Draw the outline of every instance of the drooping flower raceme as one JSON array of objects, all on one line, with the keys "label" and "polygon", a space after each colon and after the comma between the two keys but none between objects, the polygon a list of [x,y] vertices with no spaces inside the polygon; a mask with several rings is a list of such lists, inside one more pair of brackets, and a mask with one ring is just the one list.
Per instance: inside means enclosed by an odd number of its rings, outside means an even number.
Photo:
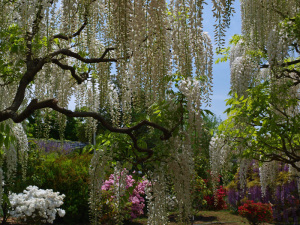
[{"label": "drooping flower raceme", "polygon": [[65,210],[58,208],[63,204],[63,200],[65,196],[64,194],[60,195],[59,192],[55,192],[51,189],[45,189],[47,190],[40,189],[36,186],[28,186],[23,192],[18,194],[13,193],[8,196],[11,205],[11,209],[9,212],[12,217],[18,218],[24,221],[28,221],[46,223],[53,223],[56,217],[56,212],[62,218],[65,214]]}]

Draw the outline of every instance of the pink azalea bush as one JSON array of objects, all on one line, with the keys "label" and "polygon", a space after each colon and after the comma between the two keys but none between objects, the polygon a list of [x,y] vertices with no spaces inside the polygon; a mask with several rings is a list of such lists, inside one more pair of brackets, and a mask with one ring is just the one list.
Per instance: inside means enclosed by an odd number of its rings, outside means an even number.
[{"label": "pink azalea bush", "polygon": [[[130,195],[127,202],[131,203],[129,205],[130,216],[132,220],[133,219],[143,214],[144,214],[145,200],[143,196],[145,195],[145,188],[148,184],[149,186],[149,181],[145,179],[144,179],[140,182],[138,182],[134,179],[132,175],[126,175],[126,192],[124,192]],[[114,186],[115,185],[119,185],[119,181],[120,177],[119,176],[116,180],[114,174],[111,174],[108,180],[105,181],[102,186],[102,191],[112,192],[112,194],[110,197],[109,201],[112,201],[115,197],[112,191]],[[124,169],[121,174],[122,175],[128,170]],[[128,205],[124,206],[128,208]]]}]

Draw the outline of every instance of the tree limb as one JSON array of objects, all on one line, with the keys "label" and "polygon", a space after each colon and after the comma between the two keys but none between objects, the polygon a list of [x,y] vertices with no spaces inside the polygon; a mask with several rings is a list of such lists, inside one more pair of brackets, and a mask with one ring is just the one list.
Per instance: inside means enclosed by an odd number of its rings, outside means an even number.
[{"label": "tree limb", "polygon": [[[45,108],[51,108],[56,111],[61,113],[69,117],[89,117],[94,119],[98,121],[108,130],[112,132],[119,133],[127,134],[131,139],[133,143],[134,148],[139,152],[143,153],[147,153],[147,157],[140,158],[137,160],[141,162],[150,158],[153,154],[153,150],[148,148],[141,148],[138,144],[138,139],[134,136],[132,132],[137,130],[144,126],[149,126],[159,130],[164,134],[161,136],[161,140],[168,140],[172,135],[171,131],[155,123],[146,120],[142,121],[136,125],[131,127],[121,128],[117,128],[108,123],[101,114],[94,112],[86,112],[72,111],[59,106],[58,105],[58,99],[50,99],[38,102],[38,99],[33,99],[25,109],[24,111],[19,114],[11,110],[6,112],[6,119],[11,118],[15,123],[19,123],[23,121],[31,115],[34,111]],[[0,112],[0,121],[3,121],[4,116],[3,112]]]},{"label": "tree limb", "polygon": [[[283,67],[286,67],[292,65],[294,65],[300,63],[300,59],[292,61],[284,63],[283,63],[277,66]],[[268,68],[271,66],[268,64],[264,64],[259,66],[261,67],[259,68]]]},{"label": "tree limb", "polygon": [[102,56],[99,58],[85,58],[79,55],[79,54],[72,51],[68,49],[60,49],[54,52],[49,54],[49,57],[52,58],[56,56],[61,54],[67,56],[77,59],[85,63],[92,63],[109,62],[117,62],[117,59],[111,58],[113,59],[106,59],[104,58],[108,51],[113,50],[115,49],[113,48],[109,48],[107,49],[106,49]]},{"label": "tree limb", "polygon": [[75,71],[74,67],[67,65],[63,64],[57,59],[52,59],[51,61],[55,64],[59,66],[61,69],[65,70],[69,70],[71,73],[73,78],[76,79],[77,83],[80,84],[85,81],[88,77],[88,72],[84,73],[83,73],[80,75],[76,74],[76,69]]},{"label": "tree limb", "polygon": [[77,36],[79,36],[83,29],[86,27],[87,23],[87,19],[86,18],[83,24],[78,30],[78,31],[72,34],[67,36],[68,35],[58,34],[54,35],[50,40],[52,41],[53,40],[56,38],[63,39],[63,40],[67,40],[67,41]]}]

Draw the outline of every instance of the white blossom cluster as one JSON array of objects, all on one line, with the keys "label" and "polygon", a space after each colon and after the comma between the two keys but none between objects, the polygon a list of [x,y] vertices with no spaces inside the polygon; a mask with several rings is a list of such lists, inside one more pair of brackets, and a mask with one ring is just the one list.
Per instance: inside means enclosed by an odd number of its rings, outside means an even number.
[{"label": "white blossom cluster", "polygon": [[26,173],[27,153],[28,149],[28,144],[27,137],[22,126],[22,124],[13,124],[12,121],[8,121],[10,122],[6,123],[11,129],[10,133],[6,135],[10,135],[16,139],[16,142],[11,142],[9,147],[7,148],[6,149],[3,145],[4,151],[4,158],[6,162],[6,174],[5,172],[6,181],[8,185],[12,185],[14,182],[14,178],[16,174],[18,162],[19,162],[22,167],[23,177],[24,179],[26,175]]},{"label": "white blossom cluster", "polygon": [[268,185],[275,181],[277,174],[278,166],[278,162],[274,161],[270,161],[272,162],[264,162],[261,167],[259,167],[260,182],[262,191],[262,195],[263,197],[266,193],[267,185]]},{"label": "white blossom cluster", "polygon": [[191,180],[193,180],[194,171],[193,156],[193,152],[191,146],[191,142],[187,133],[181,135],[170,140],[171,144],[171,156],[168,162],[168,172],[174,185],[174,191],[176,199],[178,209],[179,213],[179,219],[183,222],[188,222],[192,216],[191,193],[190,195],[192,189],[191,184]]},{"label": "white blossom cluster", "polygon": [[258,78],[259,74],[259,64],[248,55],[247,55],[246,51],[246,47],[241,39],[236,45],[232,46],[230,53],[230,62],[231,76],[230,80],[231,84],[231,90],[236,93],[240,96],[244,95],[244,96],[248,95],[246,91],[255,79]]},{"label": "white blossom cluster", "polygon": [[[260,82],[274,76],[286,58],[295,56],[290,51],[290,47],[295,41],[296,36],[288,30],[288,25],[284,25],[282,15],[287,18],[295,17],[299,9],[300,4],[298,0],[282,1],[256,0],[241,0],[242,28],[243,40],[240,40],[239,43],[231,48],[230,60],[231,74],[231,89],[239,95],[237,96],[247,95],[247,89],[256,82]],[[250,52],[260,52],[267,54],[266,58],[260,59],[252,56]],[[258,66],[262,63],[268,65],[269,69],[262,69]]]},{"label": "white blossom cluster", "polygon": [[188,101],[188,106],[189,110],[193,111],[197,114],[200,112],[198,111],[202,104],[201,93],[202,87],[200,82],[196,80],[189,77],[189,78],[182,80],[179,85],[179,89],[186,97]]},{"label": "white blossom cluster", "polygon": [[228,158],[231,150],[230,145],[226,142],[225,137],[224,135],[220,135],[218,136],[212,137],[209,145],[209,151],[210,161],[211,171],[212,183],[215,195],[217,194],[216,190],[217,190],[218,179],[219,177],[218,176],[220,173],[225,164],[225,162],[228,162]]},{"label": "white blossom cluster", "polygon": [[47,223],[53,223],[56,217],[56,212],[62,218],[65,214],[65,210],[58,208],[63,204],[63,200],[66,195],[60,195],[59,192],[55,192],[51,189],[45,189],[47,190],[40,189],[36,186],[28,186],[23,192],[18,194],[13,193],[8,196],[11,206],[11,210],[9,210],[10,216],[20,219],[24,221],[30,221],[32,220],[36,222]]},{"label": "white blossom cluster", "polygon": [[12,126],[12,130],[17,140],[18,154],[19,163],[21,164],[22,170],[22,176],[24,180],[26,177],[27,162],[28,156],[28,149],[29,149],[27,136],[21,123],[17,123]]},{"label": "white blossom cluster", "polygon": [[[188,118],[188,120],[189,124],[193,124],[193,125],[190,130],[189,128],[190,135],[201,135],[202,121],[203,123],[202,118],[200,113],[203,101],[203,86],[202,82],[196,79],[193,79],[190,77],[187,78],[182,80],[179,85],[178,87],[179,89],[186,98],[187,100],[187,109],[189,113]],[[197,139],[200,136],[196,136],[193,140]]]},{"label": "white blossom cluster", "polygon": [[[12,123],[12,121],[7,121],[3,123],[10,128],[9,134],[5,134],[11,136],[15,138],[15,141],[12,141],[7,149],[4,145],[2,148],[4,149],[3,161],[0,162],[0,180],[1,184],[0,191],[0,203],[1,203],[4,190],[4,183],[8,187],[14,185],[14,179],[16,175],[18,162],[22,169],[22,176],[24,180],[26,177],[28,145],[28,140],[21,123],[17,124]],[[0,204],[0,209],[2,205]]]},{"label": "white blossom cluster", "polygon": [[17,163],[18,161],[17,152],[16,148],[12,145],[7,149],[6,149],[5,153],[5,157],[7,170],[5,174],[6,176],[6,181],[8,185],[12,185],[14,182],[14,180],[13,180],[15,177],[17,169]]},{"label": "white blossom cluster", "polygon": [[110,83],[109,82],[108,87],[110,90],[108,98],[108,102],[110,107],[110,114],[112,118],[112,123],[115,125],[117,125],[120,119],[120,107],[118,94],[116,86],[112,83]]},{"label": "white blossom cluster", "polygon": [[167,203],[166,201],[167,197],[167,186],[166,175],[161,165],[161,168],[156,168],[156,170],[150,175],[151,185],[146,185],[145,188],[146,198],[148,201],[147,207],[148,213],[148,217],[147,224],[150,225],[164,225],[168,224],[168,220]]},{"label": "white blossom cluster", "polygon": [[288,55],[289,47],[293,42],[294,40],[288,37],[288,32],[277,27],[271,31],[268,37],[268,41],[266,47],[269,58],[268,57],[268,62],[271,68],[275,66],[276,66],[277,63],[281,64],[285,61],[284,60]]},{"label": "white blossom cluster", "polygon": [[212,136],[209,147],[210,161],[212,171],[212,175],[215,176],[219,173],[227,160],[227,158],[229,155],[230,151],[230,147],[226,141],[224,136],[222,135],[214,137],[213,138]]},{"label": "white blossom cluster", "polygon": [[242,0],[241,3],[242,25],[242,31],[245,36],[247,43],[250,43],[252,49],[262,48],[263,46],[267,46],[269,41],[273,43],[272,45],[277,44],[277,48],[281,48],[282,42],[278,43],[279,39],[274,37],[274,31],[279,25],[283,17],[282,16],[291,18],[295,16],[299,10],[300,4],[298,0],[281,1],[259,0]]},{"label": "white blossom cluster", "polygon": [[249,159],[241,159],[239,163],[240,164],[239,169],[239,178],[240,188],[244,190],[246,188],[247,182],[247,173],[248,169],[251,164],[251,160]]},{"label": "white blossom cluster", "polygon": [[118,179],[114,184],[113,192],[115,197],[113,200],[114,208],[116,209],[117,213],[115,214],[115,218],[114,218],[117,224],[121,224],[124,218],[123,217],[121,213],[120,214],[121,209],[120,204],[121,206],[121,197],[125,195],[126,189],[126,184],[127,186],[126,179],[126,175],[128,174],[128,170],[122,168],[119,162],[118,162],[114,169],[114,178],[118,178]]},{"label": "white blossom cluster", "polygon": [[101,188],[105,179],[105,172],[107,168],[108,164],[107,163],[110,159],[111,158],[107,155],[107,151],[105,147],[104,149],[99,149],[95,151],[90,164],[89,173],[90,179],[91,181],[89,186],[90,190],[89,200],[90,212],[90,217],[91,223],[95,225],[99,224],[99,220],[101,216],[101,197],[102,191],[101,193]]},{"label": "white blossom cluster", "polygon": [[[169,208],[178,210],[179,214],[179,220],[184,223],[188,223],[192,215],[191,194],[191,181],[193,178],[194,165],[193,163],[191,143],[189,136],[189,133],[185,133],[181,132],[179,136],[171,138],[163,147],[169,150],[170,156],[166,159],[166,163],[162,163],[156,166],[155,170],[151,172],[148,178],[151,182],[150,186],[145,187],[146,197],[148,201],[148,224],[167,224],[168,220],[167,213]],[[174,195],[170,195],[168,192],[168,186],[171,182]]]}]

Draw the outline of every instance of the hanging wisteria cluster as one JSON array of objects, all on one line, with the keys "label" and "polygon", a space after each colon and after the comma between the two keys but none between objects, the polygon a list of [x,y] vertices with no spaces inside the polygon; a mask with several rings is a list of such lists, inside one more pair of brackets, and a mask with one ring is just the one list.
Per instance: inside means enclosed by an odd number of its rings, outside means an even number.
[{"label": "hanging wisteria cluster", "polygon": [[167,186],[166,175],[162,169],[157,169],[151,174],[150,175],[150,179],[152,180],[151,184],[152,185],[145,188],[146,198],[149,202],[147,207],[148,213],[148,217],[147,224],[152,224],[156,225],[161,224],[167,224],[168,222],[167,201],[166,203],[167,197]]},{"label": "hanging wisteria cluster", "polygon": [[11,129],[7,129],[6,137],[1,136],[1,139],[8,138],[9,143],[0,147],[3,151],[1,152],[0,159],[0,183],[1,181],[0,188],[0,209],[2,206],[2,204],[4,189],[9,190],[15,183],[15,179],[18,166],[20,164],[23,181],[26,179],[26,175],[28,152],[28,141],[27,136],[24,131],[22,124],[14,124],[10,122],[5,122],[7,128],[11,127]]},{"label": "hanging wisteria cluster", "polygon": [[[289,28],[295,24],[295,20],[291,19],[297,16],[299,12],[300,4],[298,0],[284,1],[279,1],[243,0],[241,3],[242,25],[242,33],[243,37],[236,45],[232,47],[230,55],[231,75],[231,89],[240,96],[247,95],[246,90],[252,85],[255,80],[265,80],[272,77],[279,78],[287,77],[288,78],[295,78],[296,74],[293,74],[293,71],[282,70],[282,67],[290,65],[285,65],[285,59],[290,58],[292,62],[295,58],[295,46],[299,45],[299,39],[296,33]],[[284,77],[280,72],[285,71]],[[285,23],[288,18],[290,18],[289,22]],[[256,50],[258,54],[253,54]],[[297,46],[296,51],[298,51]]]},{"label": "hanging wisteria cluster", "polygon": [[91,182],[89,186],[90,188],[90,196],[89,200],[90,210],[90,218],[93,224],[98,224],[101,219],[101,206],[102,208],[101,201],[102,192],[101,190],[103,183],[105,179],[105,172],[109,166],[107,162],[111,159],[109,155],[105,154],[106,150],[106,148],[103,149],[100,149],[94,153],[91,163],[89,171],[90,179],[91,177]]},{"label": "hanging wisteria cluster", "polygon": [[[11,100],[1,101],[1,110],[8,108],[13,102],[13,111],[21,110],[26,108],[29,101],[37,98],[39,102],[50,99],[56,98],[60,107],[67,108],[72,96],[76,96],[75,104],[77,108],[87,107],[89,111],[96,111],[100,108],[107,108],[113,115],[114,124],[119,125],[131,122],[130,116],[133,107],[138,109],[142,107],[146,107],[166,97],[166,90],[172,88],[171,77],[174,72],[181,74],[186,79],[195,78],[194,84],[199,83],[191,97],[200,98],[193,103],[198,107],[204,102],[208,103],[211,91],[212,77],[212,64],[213,50],[209,36],[202,29],[202,1],[184,0],[172,1],[168,4],[164,1],[147,0],[123,1],[94,0],[86,1],[65,1],[49,0],[33,1],[1,2],[1,8],[2,12],[12,11],[12,13],[1,13],[3,39],[7,38],[4,34],[14,32],[15,51],[5,51],[2,57],[9,67],[10,72],[5,73],[1,82],[1,98]],[[221,1],[214,1],[216,17],[220,17],[228,11],[226,6],[231,4]],[[28,83],[21,88],[17,81],[23,74],[28,74],[29,80],[35,80],[31,88]],[[62,131],[66,122],[65,116],[59,116],[59,122]],[[9,88],[5,84],[9,77],[17,78],[9,83]],[[15,96],[16,93],[24,95],[14,99],[8,96]],[[95,129],[95,124],[90,120],[90,129]],[[9,50],[13,46],[3,45],[4,50]],[[45,110],[44,114],[48,114],[50,110]],[[46,120],[39,121],[46,124]]]}]

